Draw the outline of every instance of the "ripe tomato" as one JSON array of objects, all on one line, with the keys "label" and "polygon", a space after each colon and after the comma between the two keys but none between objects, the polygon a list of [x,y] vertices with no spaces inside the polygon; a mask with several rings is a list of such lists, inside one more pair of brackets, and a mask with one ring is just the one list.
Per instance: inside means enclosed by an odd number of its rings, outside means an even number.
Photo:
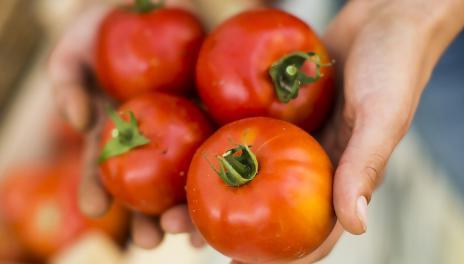
[{"label": "ripe tomato", "polygon": [[185,201],[185,189],[186,175],[190,161],[196,149],[212,133],[212,128],[208,120],[200,109],[187,99],[159,93],[141,95],[128,101],[120,107],[119,112],[123,114],[123,118],[129,120],[129,111],[132,115],[130,123],[123,121],[116,113],[112,114],[112,120],[107,122],[103,132],[102,141],[103,149],[101,157],[103,161],[100,166],[102,180],[104,184],[115,197],[133,209],[148,214],[158,215],[171,206]]},{"label": "ripe tomato", "polygon": [[77,195],[80,171],[79,160],[67,157],[54,163],[30,164],[11,170],[8,176],[1,186],[1,208],[6,220],[12,227],[22,244],[36,256],[42,259],[46,259],[72,244],[84,234],[91,231],[101,230],[111,237],[119,241],[125,237],[128,220],[127,212],[117,203],[104,217],[97,219],[90,219],[80,213],[77,202]]},{"label": "ripe tomato", "polygon": [[333,172],[330,160],[320,145],[308,134],[299,128],[287,122],[263,117],[245,119],[231,123],[221,128],[207,140],[197,151],[192,160],[188,175],[186,191],[189,209],[192,220],[209,244],[227,256],[245,263],[267,263],[277,261],[287,261],[299,258],[313,251],[327,238],[335,223],[335,216],[332,203],[332,182]]},{"label": "ripe tomato", "polygon": [[25,262],[27,263],[31,263],[30,257],[28,253],[20,243],[12,230],[4,223],[3,219],[0,219],[0,263],[21,263]]},{"label": "ripe tomato", "polygon": [[[198,91],[209,112],[218,123],[222,124],[248,117],[259,116],[266,116],[289,121],[309,131],[317,129],[325,119],[330,109],[334,92],[334,72],[332,67],[322,67],[321,61],[329,61],[329,57],[323,44],[313,31],[304,22],[293,16],[282,11],[270,9],[260,9],[245,12],[233,17],[222,24],[207,37],[200,52],[196,71]],[[276,76],[275,81],[271,78],[271,74]]]},{"label": "ripe tomato", "polygon": [[199,21],[189,12],[181,9],[165,8],[151,4],[146,0],[142,0],[133,7],[124,7],[118,8],[109,13],[102,23],[98,35],[96,46],[96,70],[97,76],[107,93],[116,99],[124,100],[147,91],[161,91],[179,94],[185,94],[192,86],[194,79],[194,69],[200,47],[204,37],[204,31]]}]

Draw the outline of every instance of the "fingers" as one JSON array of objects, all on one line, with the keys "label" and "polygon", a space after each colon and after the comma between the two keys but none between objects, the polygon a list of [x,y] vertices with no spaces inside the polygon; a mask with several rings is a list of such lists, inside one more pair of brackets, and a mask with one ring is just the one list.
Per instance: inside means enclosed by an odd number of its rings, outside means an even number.
[{"label": "fingers", "polygon": [[162,215],[160,220],[161,226],[166,232],[174,234],[191,232],[195,230],[194,226],[190,219],[189,213],[188,212],[187,207],[184,203],[184,205],[180,205],[173,207],[169,209]]},{"label": "fingers", "polygon": [[[356,119],[352,133],[347,146],[342,155],[335,173],[334,190],[334,203],[337,216],[344,228],[348,231],[354,234],[360,234],[365,232],[367,228],[367,206],[373,192],[382,179],[383,173],[387,162],[396,146],[405,133],[410,121],[411,109],[415,107],[411,104],[392,106],[389,99],[386,103],[374,100],[370,100],[369,107],[369,111],[358,110],[356,114]],[[403,109],[397,112],[394,108]],[[386,107],[381,107],[383,103]]]},{"label": "fingers", "polygon": [[94,126],[86,135],[85,147],[83,155],[83,172],[79,195],[79,201],[80,209],[86,214],[90,216],[97,217],[103,215],[110,208],[112,201],[112,196],[107,192],[100,179],[98,164],[98,157],[100,153],[100,134],[104,124],[105,118],[103,107],[105,103],[103,98],[95,96],[93,99],[95,104],[94,110],[95,118]]},{"label": "fingers", "polygon": [[345,150],[342,155],[335,174],[334,189],[334,201],[337,217],[345,229],[354,234],[360,234],[365,232],[367,228],[367,206],[374,190],[381,180],[386,164],[394,149],[408,129],[418,103],[422,89],[422,78],[427,74],[423,72],[422,64],[425,45],[420,39],[422,35],[415,28],[407,24],[392,23],[383,18],[366,25],[356,38],[351,49],[345,68],[345,105],[342,117],[346,119],[352,119],[352,132]]},{"label": "fingers", "polygon": [[154,248],[160,244],[163,240],[164,234],[161,229],[158,220],[153,218],[149,216],[138,213],[134,213],[131,226],[132,239],[135,245],[142,248],[146,249],[150,249]]},{"label": "fingers", "polygon": [[298,262],[293,263],[296,264],[302,263],[300,264],[312,263],[316,262],[322,259],[328,255],[332,250],[333,248],[340,238],[343,232],[343,228],[339,222],[337,222],[334,228],[329,236],[320,247],[313,252],[307,257]]},{"label": "fingers", "polygon": [[360,234],[365,232],[367,228],[367,206],[373,192],[382,179],[384,169],[389,158],[394,148],[403,135],[401,121],[389,121],[383,120],[378,116],[372,115],[367,120],[359,122],[355,127],[352,136],[336,170],[334,186],[334,201],[337,217],[346,230],[354,234]]},{"label": "fingers", "polygon": [[185,233],[190,233],[190,241],[192,246],[196,248],[200,248],[204,246],[205,242],[200,232],[196,229],[191,220],[188,212],[187,205],[183,204],[171,208],[166,211],[161,217],[160,222],[162,229],[168,233],[174,234]]},{"label": "fingers", "polygon": [[107,193],[105,189],[101,184],[97,176],[92,175],[84,178],[82,182],[80,187],[79,202],[79,207],[82,212],[86,215],[96,218],[102,216],[107,212],[111,205],[112,200],[111,196]]},{"label": "fingers", "polygon": [[197,248],[203,247],[205,243],[200,233],[195,228],[190,219],[186,205],[179,205],[169,209],[164,213],[162,215],[158,224],[155,220],[147,216],[139,214],[134,214],[133,227],[132,231],[134,243],[139,246],[145,248],[152,248],[157,246],[162,241],[163,235],[163,230],[171,234],[190,233],[190,241],[193,246]]},{"label": "fingers", "polygon": [[206,244],[206,243],[203,237],[198,230],[195,229],[195,230],[190,233],[190,241],[191,245],[195,248],[201,248],[205,246]]},{"label": "fingers", "polygon": [[[365,232],[367,228],[367,206],[373,192],[381,178],[387,162],[393,150],[405,133],[408,128],[418,101],[420,93],[416,89],[416,83],[411,79],[416,73],[414,67],[401,65],[401,57],[412,62],[416,61],[412,50],[408,55],[397,51],[391,52],[388,46],[391,42],[385,38],[374,52],[372,42],[378,41],[376,34],[373,34],[374,39],[366,37],[367,44],[359,43],[354,47],[347,64],[345,72],[345,89],[347,104],[344,111],[346,116],[354,116],[354,126],[347,146],[341,157],[335,176],[334,187],[334,203],[338,219],[346,230],[354,234],[360,234]],[[360,49],[368,56],[354,57],[361,54]]]},{"label": "fingers", "polygon": [[90,124],[91,116],[91,105],[89,97],[84,87],[79,84],[73,84],[71,83],[69,84],[56,85],[53,87],[55,100],[58,107],[68,122],[76,129],[80,131],[84,131],[87,130]]},{"label": "fingers", "polygon": [[83,168],[82,173],[83,173],[79,191],[79,206],[82,212],[92,217],[98,217],[103,215],[111,207],[112,197],[106,190],[100,180],[98,167],[99,143],[99,135],[103,122],[99,119],[98,125],[91,131],[87,134],[83,156]]},{"label": "fingers", "polygon": [[88,129],[91,123],[91,103],[86,86],[87,70],[92,67],[93,61],[93,48],[95,36],[100,22],[107,11],[107,7],[99,6],[90,9],[79,17],[73,25],[67,30],[50,55],[48,66],[48,72],[59,109],[68,120],[72,126],[82,131]]}]

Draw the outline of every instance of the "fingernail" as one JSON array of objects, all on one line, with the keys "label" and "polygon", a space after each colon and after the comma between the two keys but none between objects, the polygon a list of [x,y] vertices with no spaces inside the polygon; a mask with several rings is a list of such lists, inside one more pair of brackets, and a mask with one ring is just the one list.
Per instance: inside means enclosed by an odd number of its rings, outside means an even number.
[{"label": "fingernail", "polygon": [[361,223],[363,228],[363,232],[366,232],[367,228],[367,201],[365,197],[364,196],[360,196],[357,200],[356,210],[357,216]]}]

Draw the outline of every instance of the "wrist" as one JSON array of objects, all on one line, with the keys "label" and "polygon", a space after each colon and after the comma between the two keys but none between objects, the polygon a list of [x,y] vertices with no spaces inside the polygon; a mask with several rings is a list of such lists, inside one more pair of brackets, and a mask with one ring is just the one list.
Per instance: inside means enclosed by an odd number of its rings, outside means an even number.
[{"label": "wrist", "polygon": [[452,41],[457,34],[461,31],[464,25],[464,16],[461,14],[464,9],[464,0],[445,0],[441,1],[431,0],[419,0],[399,1],[388,0],[378,4],[372,13],[370,21],[376,21],[377,26],[382,25],[386,28],[392,28],[397,32],[402,31],[414,36],[414,40],[419,47],[423,47],[424,56],[428,58],[424,62],[429,64],[429,66],[433,67],[443,52]]}]

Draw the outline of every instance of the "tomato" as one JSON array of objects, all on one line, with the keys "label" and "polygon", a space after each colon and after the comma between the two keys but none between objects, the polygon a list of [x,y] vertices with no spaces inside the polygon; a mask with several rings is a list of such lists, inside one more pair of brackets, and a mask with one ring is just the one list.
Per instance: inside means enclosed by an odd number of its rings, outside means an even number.
[{"label": "tomato", "polygon": [[[321,62],[330,62],[328,54],[322,42],[312,30],[304,22],[293,16],[282,11],[270,9],[260,9],[245,12],[233,17],[222,24],[209,35],[202,46],[198,60],[196,72],[198,90],[201,98],[212,116],[218,123],[222,124],[248,117],[259,116],[267,116],[291,122],[309,131],[319,128],[326,118],[331,107],[334,93],[334,70]],[[271,76],[270,69],[276,77],[275,82]]]},{"label": "tomato", "polygon": [[80,213],[77,202],[77,194],[80,175],[80,165],[78,159],[66,157],[59,161],[47,163],[28,164],[12,169],[1,186],[1,208],[6,220],[12,227],[22,244],[36,256],[42,259],[47,259],[75,242],[84,234],[88,232],[98,230],[102,231],[117,241],[121,241],[126,235],[125,231],[128,223],[128,215],[121,205],[115,204],[107,214],[98,219],[90,219]]},{"label": "tomato", "polygon": [[[119,112],[125,120],[129,120],[129,113],[134,115],[131,121],[135,125],[131,128],[129,123],[124,122],[116,113],[111,114],[113,120],[109,120],[104,129],[102,139],[103,150],[102,155],[102,162],[100,166],[102,181],[109,191],[118,199],[133,209],[147,214],[158,215],[168,208],[185,201],[185,189],[186,175],[190,161],[196,149],[213,132],[209,121],[201,110],[187,99],[159,93],[152,93],[143,95],[129,100],[119,108]],[[117,145],[115,155],[108,155],[113,149],[115,143]],[[118,146],[124,151],[119,153]]]},{"label": "tomato", "polygon": [[311,136],[301,129],[287,122],[264,117],[256,117],[233,122],[221,128],[204,142],[193,157],[189,171],[186,188],[189,211],[193,222],[210,245],[227,256],[245,263],[266,263],[293,260],[306,255],[314,250],[327,238],[335,223],[335,215],[332,203],[332,186],[333,170],[330,160],[320,145]]},{"label": "tomato", "polygon": [[[113,97],[120,100],[125,100],[147,91],[160,91],[181,94],[187,93],[193,86],[195,65],[200,47],[204,38],[204,31],[201,24],[195,16],[187,11],[182,9],[158,7],[145,3],[138,3],[133,7],[120,7],[110,12],[101,24],[96,43],[96,70],[97,76],[106,92]],[[148,2],[143,0],[135,2]]]},{"label": "tomato", "polygon": [[21,244],[18,240],[13,231],[4,223],[3,219],[0,219],[0,263],[22,263],[28,260],[30,264],[30,257],[28,253]]}]

